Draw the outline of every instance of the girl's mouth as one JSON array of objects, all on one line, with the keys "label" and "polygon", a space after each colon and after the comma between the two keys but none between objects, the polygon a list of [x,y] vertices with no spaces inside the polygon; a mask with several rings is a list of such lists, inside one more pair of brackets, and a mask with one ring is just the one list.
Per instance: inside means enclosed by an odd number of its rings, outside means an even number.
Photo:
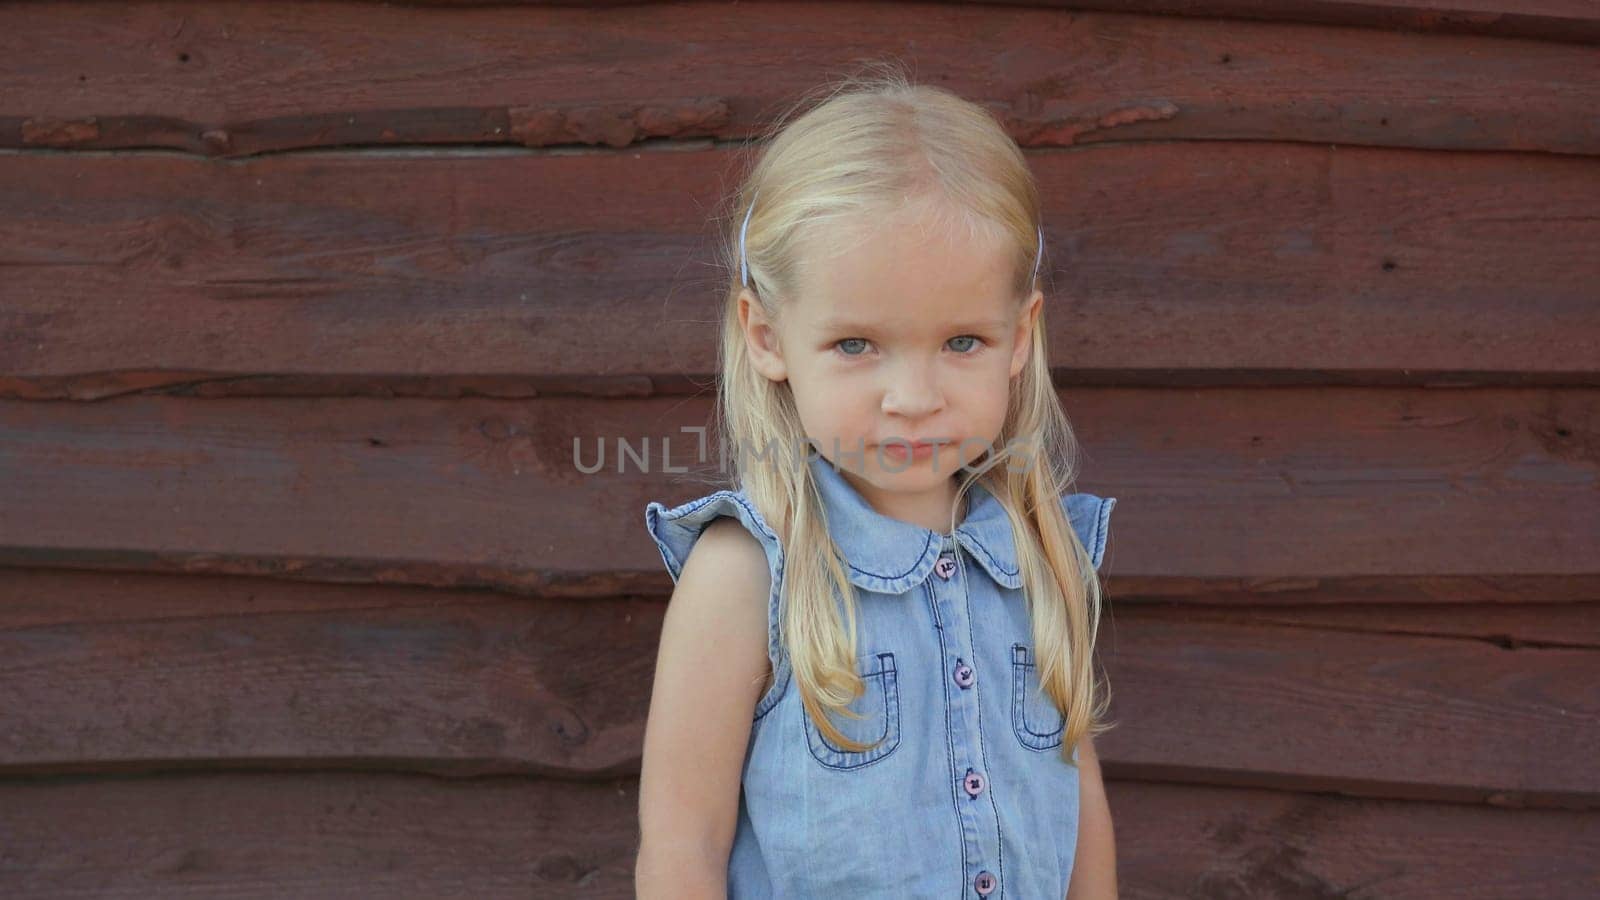
[{"label": "girl's mouth", "polygon": [[935,448],[942,442],[932,442],[908,444],[904,441],[879,445],[880,450],[888,457],[897,460],[914,459],[918,460],[930,458]]}]

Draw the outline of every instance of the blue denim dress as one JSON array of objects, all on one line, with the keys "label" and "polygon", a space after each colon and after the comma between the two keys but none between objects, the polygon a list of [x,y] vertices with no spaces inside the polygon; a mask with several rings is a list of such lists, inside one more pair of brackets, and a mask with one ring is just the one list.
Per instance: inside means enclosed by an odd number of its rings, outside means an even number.
[{"label": "blue denim dress", "polygon": [[[785,555],[777,537],[742,491],[721,490],[670,509],[654,501],[646,506],[646,524],[675,583],[697,536],[717,515],[734,517],[763,544],[773,577],[768,606],[768,645],[775,681],[755,705],[728,874],[730,898],[803,897],[1007,897],[1021,900],[1064,898],[1075,858],[1079,802],[1078,770],[1060,758],[1064,722],[1038,684],[1028,616],[1010,523],[998,501],[979,484],[972,487],[968,515],[949,536],[878,514],[825,458],[812,460],[832,532],[858,594],[858,666],[866,691],[850,706],[862,719],[834,715],[834,723],[847,737],[879,745],[861,752],[844,752],[823,737],[801,705],[779,637],[778,601]],[[1114,499],[1076,492],[1061,499],[1068,518],[1098,569],[1103,558]]]}]

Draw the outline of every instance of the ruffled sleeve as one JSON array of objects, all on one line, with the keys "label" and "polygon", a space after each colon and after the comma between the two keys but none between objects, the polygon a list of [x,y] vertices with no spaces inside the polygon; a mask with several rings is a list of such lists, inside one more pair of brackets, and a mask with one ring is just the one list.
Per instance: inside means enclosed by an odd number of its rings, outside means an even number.
[{"label": "ruffled sleeve", "polygon": [[1110,515],[1117,501],[1114,497],[1101,497],[1088,493],[1075,493],[1063,496],[1063,505],[1071,524],[1089,555],[1096,570],[1100,570],[1107,543]]},{"label": "ruffled sleeve", "polygon": [[646,527],[657,545],[665,565],[675,584],[678,580],[690,550],[708,525],[718,516],[729,516],[736,519],[761,542],[766,551],[770,566],[775,569],[781,559],[781,548],[777,537],[742,492],[720,490],[711,494],[669,509],[664,504],[652,501],[647,504],[645,512]]},{"label": "ruffled sleeve", "polygon": [[692,547],[712,521],[720,516],[728,516],[737,520],[760,541],[767,558],[772,589],[766,599],[768,630],[768,652],[776,681],[756,706],[755,715],[758,720],[771,709],[782,694],[788,682],[788,665],[781,643],[779,606],[783,573],[783,555],[780,540],[742,491],[721,490],[672,508],[658,502],[648,502],[645,511],[645,524],[675,585],[679,579]]}]

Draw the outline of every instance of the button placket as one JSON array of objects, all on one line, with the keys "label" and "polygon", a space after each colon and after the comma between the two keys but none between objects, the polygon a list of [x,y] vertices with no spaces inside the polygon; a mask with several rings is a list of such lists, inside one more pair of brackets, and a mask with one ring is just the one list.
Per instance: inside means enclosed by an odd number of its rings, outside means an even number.
[{"label": "button placket", "polygon": [[961,549],[955,535],[945,535],[929,584],[929,595],[939,612],[938,616],[943,632],[941,646],[952,681],[961,689],[955,692],[945,691],[951,714],[953,748],[960,762],[955,772],[962,796],[973,802],[959,803],[957,812],[968,847],[963,855],[973,868],[968,870],[974,890],[983,898],[998,890],[998,877],[989,870],[978,867],[997,859],[999,834],[993,804],[983,795],[988,786],[986,773],[969,764],[982,762],[982,737],[977,709],[975,657],[970,620],[972,611],[959,555]]},{"label": "button placket", "polygon": [[[958,572],[958,565],[953,552],[945,551],[939,558],[935,567],[935,571],[942,579],[949,580]],[[966,664],[962,658],[958,657],[956,666],[952,673],[955,683],[963,689],[969,689],[974,682],[975,677],[973,668]]]}]

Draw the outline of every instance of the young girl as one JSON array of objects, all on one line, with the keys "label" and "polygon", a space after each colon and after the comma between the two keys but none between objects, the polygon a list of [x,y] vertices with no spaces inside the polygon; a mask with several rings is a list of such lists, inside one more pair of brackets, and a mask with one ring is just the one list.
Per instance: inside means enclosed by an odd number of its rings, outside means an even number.
[{"label": "young girl", "polygon": [[982,107],[895,73],[850,81],[771,136],[740,194],[729,250],[739,259],[722,318],[719,430],[734,485],[675,507],[649,502],[645,522],[676,585],[665,616],[642,757],[637,888],[640,897],[920,897],[1099,898],[1116,896],[1112,828],[1091,737],[1107,728],[1091,662],[1101,602],[1098,574],[1115,499],[1074,492],[1076,444],[1049,377],[1039,276],[1044,248],[1037,191],[1022,153]]}]

